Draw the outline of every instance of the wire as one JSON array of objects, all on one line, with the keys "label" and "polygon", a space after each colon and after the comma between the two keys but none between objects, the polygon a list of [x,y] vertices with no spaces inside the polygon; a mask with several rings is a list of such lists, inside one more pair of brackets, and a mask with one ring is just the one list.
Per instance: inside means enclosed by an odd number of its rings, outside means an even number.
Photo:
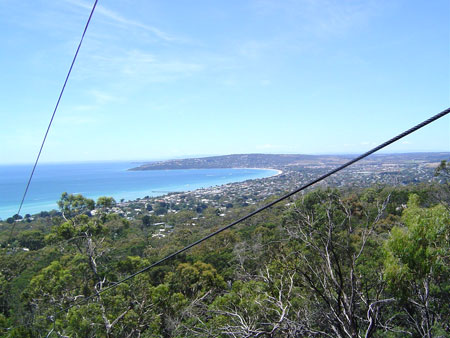
[{"label": "wire", "polygon": [[[68,72],[61,90],[49,123],[42,142],[36,159],[31,173],[24,192],[17,214],[19,216],[30,185],[32,179],[39,160],[46,140],[53,121],[61,99],[73,67],[77,57],[85,35],[97,4],[98,0],[95,0],[93,7],[91,11],[83,32]],[[8,243],[11,238],[16,224],[15,221],[12,226],[8,241]]]},{"label": "wire", "polygon": [[[108,291],[129,280],[178,255],[216,235],[234,226],[271,207],[276,204],[309,187],[340,171],[374,153],[410,134],[439,119],[450,113],[450,108],[447,109],[422,122],[385,142],[363,154],[334,169],[312,181],[290,192],[271,202],[256,210],[218,230],[161,259],[146,267],[112,284],[106,288],[88,297],[76,302],[69,306],[55,313],[55,319],[59,313],[65,312],[76,306],[88,301],[98,296],[103,293]],[[16,326],[14,328],[30,326],[34,323],[32,321],[24,324]]]},{"label": "wire", "polygon": [[286,194],[241,218],[196,241],[173,253],[136,272],[112,284],[104,289],[65,308],[57,312],[56,315],[60,313],[65,312],[77,305],[79,305],[92,299],[107,291],[108,291],[129,280],[178,255],[216,235],[242,222],[280,202],[305,189],[344,169],[349,166],[380,150],[393,143],[427,125],[445,116],[450,112],[450,108],[448,108],[441,112],[396,136],[374,148],[359,156],[334,169],[314,180]]}]

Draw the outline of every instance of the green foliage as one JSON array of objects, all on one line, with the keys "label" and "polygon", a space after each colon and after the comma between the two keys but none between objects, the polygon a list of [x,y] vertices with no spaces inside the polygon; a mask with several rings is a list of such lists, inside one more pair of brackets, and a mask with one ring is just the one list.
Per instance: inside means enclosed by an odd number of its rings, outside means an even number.
[{"label": "green foliage", "polygon": [[435,175],[436,177],[440,177],[442,180],[443,181],[448,184],[450,181],[450,161],[442,160],[438,167],[437,167],[435,171]]},{"label": "green foliage", "polygon": [[37,250],[45,246],[44,240],[44,236],[41,231],[35,230],[30,230],[28,231],[24,231],[19,234],[17,239],[20,245],[20,246],[25,247],[31,250]]},{"label": "green foliage", "polygon": [[223,295],[216,298],[210,306],[211,310],[216,311],[218,315],[214,320],[217,324],[224,325],[225,323],[234,324],[236,319],[229,315],[232,313],[236,314],[240,313],[250,317],[244,319],[248,322],[257,320],[251,319],[250,316],[262,316],[268,309],[263,305],[268,297],[267,295],[268,287],[266,283],[259,281],[250,281],[246,282],[240,281],[236,281],[233,285],[231,291]]},{"label": "green foliage", "polygon": [[91,199],[86,198],[79,194],[69,194],[65,191],[61,196],[60,200],[57,202],[58,206],[63,214],[67,218],[71,218],[77,215],[88,212],[94,209],[96,203]]},{"label": "green foliage", "polygon": [[210,290],[217,289],[221,289],[225,287],[225,284],[223,279],[211,265],[198,261],[193,264],[187,263],[179,264],[175,272],[167,274],[166,279],[167,282],[170,286],[171,290],[179,292],[188,297],[200,296]]},{"label": "green foliage", "polygon": [[444,206],[440,205],[429,208],[420,208],[418,195],[411,195],[407,207],[403,212],[402,219],[405,225],[404,227],[394,227],[388,240],[385,244],[386,257],[385,264],[385,278],[389,285],[392,293],[397,296],[400,303],[407,307],[410,320],[415,326],[418,334],[428,335],[439,329],[448,328],[449,311],[447,306],[442,303],[442,299],[450,299],[450,215]]},{"label": "green foliage", "polygon": [[449,272],[449,263],[450,251],[449,247],[450,229],[450,216],[446,209],[440,205],[426,209],[418,207],[418,197],[415,195],[411,195],[407,208],[404,212],[402,217],[405,227],[393,227],[390,238],[386,243],[387,262],[386,267],[386,277],[394,287],[398,286],[396,280],[399,283],[408,283],[418,278],[422,279],[428,276],[441,276]]},{"label": "green foliage", "polygon": [[[450,219],[448,209],[431,197],[438,188],[431,184],[427,186],[394,187],[374,187],[364,190],[314,190],[285,205],[280,205],[256,216],[233,229],[227,230],[169,261],[64,312],[58,313],[52,335],[76,337],[292,337],[330,336],[335,337],[444,336],[449,333],[449,311],[446,301],[449,297]],[[112,212],[115,202],[112,198],[100,197],[96,203],[82,196],[64,193],[59,202],[61,213],[50,212],[16,224],[17,234],[0,253],[0,332],[9,327],[8,337],[45,337],[53,328],[50,318],[55,312],[95,294],[171,253],[255,209],[259,205],[238,206],[249,201],[250,196],[243,196],[226,205],[226,217],[219,217],[224,209],[202,206],[202,201],[193,199],[177,208],[166,203],[154,202],[153,210],[164,217],[150,215],[141,204],[142,213],[126,219]],[[163,222],[174,227],[163,232],[166,237],[152,237],[158,230],[152,224]],[[31,327],[17,326],[29,322]],[[169,208],[179,211],[166,213]]]},{"label": "green foliage", "polygon": [[115,206],[116,205],[116,201],[111,197],[110,197],[103,196],[98,198],[95,206],[98,208],[103,209],[111,208]]},{"label": "green foliage", "polygon": [[151,216],[147,215],[146,215],[142,217],[142,224],[146,227],[150,226],[152,224],[152,220]]}]

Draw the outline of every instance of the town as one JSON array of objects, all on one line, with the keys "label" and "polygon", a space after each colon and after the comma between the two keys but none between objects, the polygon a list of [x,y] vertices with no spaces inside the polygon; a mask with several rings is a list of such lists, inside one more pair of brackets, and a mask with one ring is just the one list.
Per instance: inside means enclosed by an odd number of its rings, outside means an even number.
[{"label": "town", "polygon": [[[164,237],[172,231],[173,227],[170,223],[172,216],[183,210],[192,212],[191,220],[194,224],[206,209],[220,217],[226,217],[229,210],[236,206],[244,207],[257,204],[274,196],[279,196],[289,192],[321,176],[349,160],[351,156],[323,156],[298,160],[292,155],[295,161],[281,161],[284,165],[275,165],[273,157],[282,155],[266,155],[270,162],[262,160],[262,154],[257,154],[258,164],[265,168],[270,167],[279,170],[279,174],[266,178],[233,183],[190,191],[170,193],[162,196],[154,197],[147,196],[133,201],[120,201],[109,211],[125,217],[130,220],[150,217],[151,224],[157,228],[153,236],[158,237]],[[366,188],[372,186],[398,186],[421,183],[433,182],[435,169],[442,160],[450,157],[450,153],[419,153],[417,154],[396,154],[372,156],[326,179],[313,187],[350,188]],[[230,155],[234,156],[245,156],[246,160],[245,164],[239,167],[255,167],[255,162],[248,159],[252,155]],[[159,169],[173,166],[172,161],[168,161],[164,164],[160,162],[153,167]],[[230,164],[216,161],[220,157],[215,157],[216,165],[229,166],[238,166],[234,161]],[[197,163],[208,163],[204,160],[187,159],[188,164]],[[177,167],[186,168],[182,160],[176,160]]]}]

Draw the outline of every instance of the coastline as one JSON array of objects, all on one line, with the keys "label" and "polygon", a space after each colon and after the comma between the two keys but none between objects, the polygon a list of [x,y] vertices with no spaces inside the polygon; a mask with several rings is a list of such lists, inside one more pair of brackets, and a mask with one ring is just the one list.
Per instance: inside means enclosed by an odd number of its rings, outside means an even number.
[{"label": "coastline", "polygon": [[265,168],[247,167],[244,168],[240,167],[234,167],[229,169],[244,169],[261,170],[270,170],[275,171],[277,172],[273,175],[269,175],[271,176],[265,177],[266,178],[273,177],[281,175],[283,172],[282,170],[273,168]]},{"label": "coastline", "polygon": [[[162,185],[161,180],[162,175],[166,176],[165,172],[176,172],[180,170],[164,170],[141,172],[132,175],[122,163],[111,169],[109,162],[104,169],[103,165],[94,164],[94,172],[97,176],[92,178],[90,164],[64,164],[63,167],[69,167],[70,171],[66,170],[59,170],[61,165],[42,166],[51,170],[49,171],[41,171],[33,183],[34,192],[46,191],[46,196],[30,194],[24,205],[22,212],[34,215],[44,211],[57,209],[56,202],[64,190],[70,193],[80,193],[89,198],[95,199],[101,196],[111,196],[118,201],[122,199],[132,201],[148,196],[153,197],[161,197],[174,192],[188,192],[227,184],[272,177],[279,175],[281,171],[270,168],[217,168],[224,169],[245,170],[260,170],[264,177],[253,177],[249,174],[247,178],[230,176],[231,182],[228,177],[220,177],[221,175],[212,178],[212,182],[202,182],[197,179],[190,182],[184,182],[179,179],[176,185],[173,181],[178,179],[178,175],[167,174],[169,178],[165,179]],[[5,219],[12,216],[18,210],[15,201],[0,200],[0,219]],[[121,185],[117,187],[117,191],[103,191],[107,180],[118,179],[122,178],[133,177],[130,182],[127,178]],[[88,186],[92,180],[96,179],[102,185],[89,193],[84,185],[80,185],[80,179],[85,181]],[[65,183],[57,188],[57,192],[49,191],[47,183],[56,179],[58,183]],[[67,172],[76,174],[75,179],[67,179]],[[99,173],[99,165],[102,180],[98,179]],[[155,182],[161,183],[154,186],[151,186]],[[148,178],[153,181],[145,183]],[[15,167],[10,170],[17,171]],[[26,173],[26,167],[22,172]],[[264,170],[271,170],[270,173]],[[205,180],[210,181],[210,177]]]}]

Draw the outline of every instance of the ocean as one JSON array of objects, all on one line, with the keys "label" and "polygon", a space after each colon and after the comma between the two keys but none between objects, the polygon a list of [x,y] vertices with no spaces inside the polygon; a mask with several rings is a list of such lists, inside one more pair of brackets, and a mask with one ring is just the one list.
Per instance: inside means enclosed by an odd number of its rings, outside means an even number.
[{"label": "ocean", "polygon": [[[137,167],[141,163],[119,162],[92,162],[84,163],[38,164],[21,212],[22,216],[26,214],[35,214],[41,211],[47,211],[58,208],[56,202],[63,192],[75,194],[81,194],[89,198],[96,199],[101,196],[113,196],[117,201],[123,200],[131,200],[148,196],[157,196],[172,192],[187,191],[235,182],[268,177],[278,173],[274,170],[266,169],[196,169],[174,170],[138,171],[128,171],[129,168]],[[32,169],[32,165],[0,165],[0,218],[5,219],[17,213],[19,205]]]}]

